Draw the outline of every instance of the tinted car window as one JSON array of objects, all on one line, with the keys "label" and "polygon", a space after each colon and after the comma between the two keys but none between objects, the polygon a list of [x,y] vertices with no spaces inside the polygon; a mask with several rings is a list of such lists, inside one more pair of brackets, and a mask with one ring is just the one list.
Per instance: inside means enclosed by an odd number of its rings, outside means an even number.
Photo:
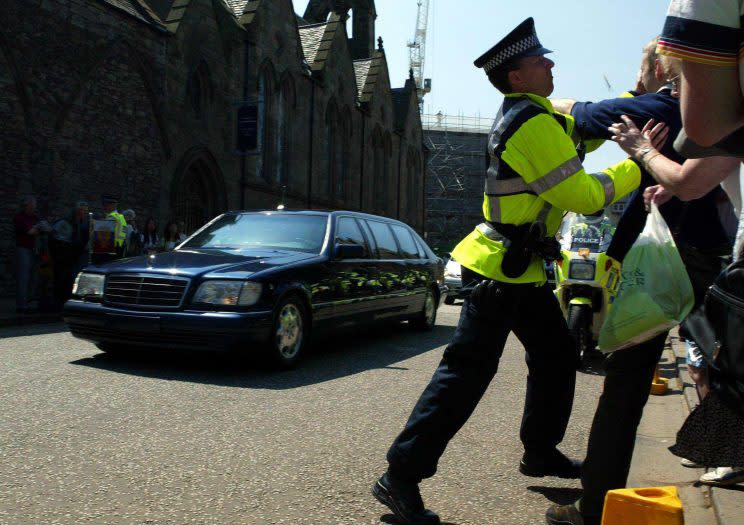
[{"label": "tinted car window", "polygon": [[356,220],[350,217],[341,217],[338,222],[335,242],[341,244],[355,244],[363,246],[365,257],[369,255],[369,250],[361,230]]},{"label": "tinted car window", "polygon": [[225,215],[188,240],[181,248],[189,248],[234,250],[263,248],[304,252],[318,254],[321,250],[326,233],[327,217],[322,215],[281,214],[277,213],[249,213],[251,214]]},{"label": "tinted car window", "polygon": [[367,223],[371,230],[377,245],[379,257],[383,259],[399,258],[400,257],[395,239],[389,226],[385,223],[377,221],[367,220]]},{"label": "tinted car window", "polygon": [[400,251],[404,258],[415,259],[419,257],[418,248],[409,230],[402,226],[398,225],[391,225],[391,226],[400,246]]},{"label": "tinted car window", "polygon": [[424,253],[421,257],[431,259],[437,259],[437,255],[433,252],[418,234],[414,233],[414,236],[419,246],[419,251]]}]

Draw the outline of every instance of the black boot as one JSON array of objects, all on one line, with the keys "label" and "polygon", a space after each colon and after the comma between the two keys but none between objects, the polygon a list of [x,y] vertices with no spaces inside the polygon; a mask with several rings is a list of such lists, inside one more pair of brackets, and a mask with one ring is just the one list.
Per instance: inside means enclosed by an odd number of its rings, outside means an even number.
[{"label": "black boot", "polygon": [[550,507],[546,513],[546,523],[549,525],[600,525],[600,518],[584,516],[578,509],[575,503],[571,505],[554,505]]},{"label": "black boot", "polygon": [[553,476],[570,479],[579,479],[581,475],[581,471],[582,461],[570,459],[555,448],[551,452],[545,453],[525,452],[519,466],[519,471],[526,476],[535,477]]},{"label": "black boot", "polygon": [[402,525],[437,525],[441,523],[438,515],[428,510],[424,506],[417,483],[393,478],[389,473],[385,473],[375,484],[372,489],[372,493],[378,501],[385,505],[391,510]]}]

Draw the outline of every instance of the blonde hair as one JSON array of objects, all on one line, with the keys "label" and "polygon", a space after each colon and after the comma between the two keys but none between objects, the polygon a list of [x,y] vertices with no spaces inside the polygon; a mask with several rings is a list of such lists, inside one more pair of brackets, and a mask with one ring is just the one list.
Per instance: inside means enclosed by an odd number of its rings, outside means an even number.
[{"label": "blonde hair", "polygon": [[658,56],[656,52],[659,37],[657,36],[645,45],[642,52],[642,60],[648,67],[649,72],[655,70],[655,62]]}]

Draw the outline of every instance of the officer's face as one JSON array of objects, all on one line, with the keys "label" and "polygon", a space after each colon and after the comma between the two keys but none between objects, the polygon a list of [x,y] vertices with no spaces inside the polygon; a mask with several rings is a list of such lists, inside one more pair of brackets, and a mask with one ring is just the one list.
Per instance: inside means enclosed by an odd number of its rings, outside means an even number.
[{"label": "officer's face", "polygon": [[542,55],[541,56],[529,57],[523,58],[520,62],[519,68],[514,71],[516,82],[512,82],[512,86],[516,88],[516,91],[536,94],[544,97],[548,97],[552,93],[554,88],[552,70],[554,62]]}]

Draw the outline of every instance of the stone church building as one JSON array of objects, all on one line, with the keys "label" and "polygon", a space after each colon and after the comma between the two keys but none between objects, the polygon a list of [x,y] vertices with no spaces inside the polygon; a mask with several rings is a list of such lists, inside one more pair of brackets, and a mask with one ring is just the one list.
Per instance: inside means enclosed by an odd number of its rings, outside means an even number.
[{"label": "stone church building", "polygon": [[21,195],[36,194],[41,215],[50,219],[63,215],[77,200],[87,199],[94,210],[100,209],[100,194],[109,193],[120,196],[119,209],[133,208],[141,221],[153,215],[162,227],[169,219],[183,219],[191,230],[227,209],[273,208],[282,201],[289,208],[324,208],[360,210],[398,218],[423,231],[425,151],[414,80],[398,79],[404,87],[392,89],[382,41],[375,33],[376,10],[373,0],[311,0],[303,16],[296,15],[291,0],[7,0],[0,3],[0,209],[0,297],[15,293],[13,217]]}]

